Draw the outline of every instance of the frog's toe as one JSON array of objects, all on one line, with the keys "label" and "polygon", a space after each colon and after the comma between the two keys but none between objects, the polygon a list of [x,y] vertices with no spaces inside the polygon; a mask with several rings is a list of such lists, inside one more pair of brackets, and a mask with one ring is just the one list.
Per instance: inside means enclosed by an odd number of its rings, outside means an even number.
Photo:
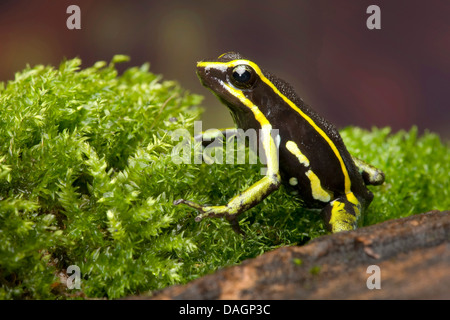
[{"label": "frog's toe", "polygon": [[203,206],[191,201],[183,199],[179,199],[177,200],[176,200],[172,203],[175,205],[183,204],[195,209],[203,213],[205,212],[204,207],[205,206]]},{"label": "frog's toe", "polygon": [[229,222],[232,227],[233,231],[244,236],[246,235],[242,230],[240,227],[237,217],[237,215],[227,215],[226,218]]},{"label": "frog's toe", "polygon": [[183,199],[178,199],[173,202],[174,205],[184,204],[199,211],[201,213],[195,217],[195,221],[198,222],[205,218],[212,218],[225,217],[230,223],[234,231],[240,234],[244,234],[244,232],[240,229],[239,224],[237,219],[238,213],[233,211],[229,206],[217,206],[201,205],[191,201]]},{"label": "frog's toe", "polygon": [[385,180],[385,173],[380,170],[377,169],[375,170],[369,174],[370,173],[364,172],[362,173],[363,179],[366,185],[372,185],[377,186],[383,184]]},{"label": "frog's toe", "polygon": [[173,203],[175,205],[180,205],[178,204],[183,203],[186,201],[183,199],[176,199],[178,200],[174,200]]}]

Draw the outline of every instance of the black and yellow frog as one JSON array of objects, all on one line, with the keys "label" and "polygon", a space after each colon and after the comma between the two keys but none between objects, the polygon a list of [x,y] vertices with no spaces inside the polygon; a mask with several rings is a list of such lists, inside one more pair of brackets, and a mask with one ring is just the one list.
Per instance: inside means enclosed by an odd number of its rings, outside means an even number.
[{"label": "black and yellow frog", "polygon": [[[385,181],[383,172],[350,155],[346,148],[338,131],[333,125],[318,114],[300,99],[289,84],[262,69],[258,65],[236,53],[231,52],[221,55],[218,59],[198,62],[197,73],[203,85],[212,91],[229,109],[237,127],[244,130],[251,129],[257,130],[259,139],[264,150],[267,166],[267,171],[263,178],[230,200],[226,205],[214,206],[201,205],[184,199],[175,200],[175,204],[182,203],[196,209],[201,213],[196,217],[196,222],[206,217],[224,217],[230,221],[236,231],[240,230],[236,219],[239,214],[251,208],[260,202],[283,183],[297,190],[306,208],[320,208],[327,227],[331,232],[336,232],[355,229],[362,217],[362,213],[372,201],[374,195],[366,188],[366,184],[379,185]],[[274,137],[273,130],[278,128],[278,134]]]}]

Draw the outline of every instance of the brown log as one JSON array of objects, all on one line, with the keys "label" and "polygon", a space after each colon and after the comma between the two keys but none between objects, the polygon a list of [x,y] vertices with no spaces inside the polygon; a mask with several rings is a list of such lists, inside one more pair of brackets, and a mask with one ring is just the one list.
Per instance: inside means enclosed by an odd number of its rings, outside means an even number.
[{"label": "brown log", "polygon": [[[427,213],[389,221],[352,231],[329,235],[318,238],[303,246],[284,247],[243,262],[241,265],[226,268],[193,281],[183,286],[173,286],[154,295],[151,299],[450,299],[450,211],[432,211]],[[370,265],[377,265],[380,269],[380,289],[368,289],[367,280],[373,274],[366,271]]]}]

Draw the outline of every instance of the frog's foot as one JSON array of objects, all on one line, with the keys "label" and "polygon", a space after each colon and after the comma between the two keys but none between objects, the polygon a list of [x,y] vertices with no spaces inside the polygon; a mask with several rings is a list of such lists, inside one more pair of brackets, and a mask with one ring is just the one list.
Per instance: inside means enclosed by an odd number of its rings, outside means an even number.
[{"label": "frog's foot", "polygon": [[356,229],[361,216],[361,206],[359,202],[351,192],[350,197],[349,195],[338,198],[331,202],[322,210],[322,214],[324,218],[325,223],[328,230],[334,233],[342,231],[347,231]]},{"label": "frog's foot", "polygon": [[354,156],[352,156],[352,158],[354,162],[362,176],[365,184],[368,185],[373,185],[377,186],[383,184],[385,180],[385,175],[382,171],[358,158]]},{"label": "frog's foot", "polygon": [[189,206],[199,211],[200,213],[195,219],[196,222],[200,222],[203,218],[214,218],[225,217],[229,221],[231,225],[233,230],[238,233],[245,235],[243,231],[240,228],[237,218],[238,213],[232,213],[230,208],[227,206],[213,206],[201,205],[188,200],[178,199],[173,202],[174,205],[184,204]]}]

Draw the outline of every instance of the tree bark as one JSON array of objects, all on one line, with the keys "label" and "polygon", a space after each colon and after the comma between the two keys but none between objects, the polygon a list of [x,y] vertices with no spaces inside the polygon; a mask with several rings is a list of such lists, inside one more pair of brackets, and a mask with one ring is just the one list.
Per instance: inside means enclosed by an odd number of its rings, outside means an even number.
[{"label": "tree bark", "polygon": [[[193,281],[183,286],[173,286],[154,295],[151,299],[450,299],[450,211],[432,211],[426,213],[390,221],[348,232],[344,232],[320,237],[303,246],[284,247],[243,262],[241,265],[226,268]],[[381,288],[369,289],[377,285]]]}]

